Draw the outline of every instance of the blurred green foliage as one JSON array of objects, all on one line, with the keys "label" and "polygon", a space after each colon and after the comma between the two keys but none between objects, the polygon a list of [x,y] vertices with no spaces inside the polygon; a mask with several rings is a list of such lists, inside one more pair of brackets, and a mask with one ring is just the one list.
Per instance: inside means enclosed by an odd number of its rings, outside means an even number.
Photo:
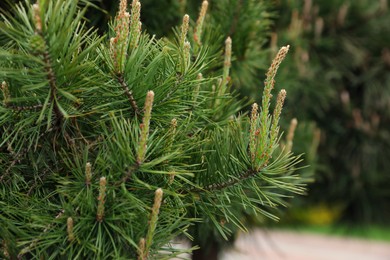
[{"label": "blurred green foliage", "polygon": [[[366,0],[350,1],[335,0],[331,1],[288,1],[282,0],[276,2],[276,10],[279,15],[275,25],[274,45],[284,45],[286,41],[293,46],[292,50],[294,57],[279,75],[280,86],[287,89],[289,96],[287,110],[302,121],[314,122],[321,131],[321,138],[317,155],[318,163],[315,168],[316,179],[309,191],[308,203],[314,207],[320,203],[342,206],[342,220],[364,222],[388,222],[390,214],[390,192],[388,188],[390,184],[389,170],[390,166],[390,112],[390,13],[388,9],[388,1],[370,1]],[[299,144],[299,140],[294,141]]]}]

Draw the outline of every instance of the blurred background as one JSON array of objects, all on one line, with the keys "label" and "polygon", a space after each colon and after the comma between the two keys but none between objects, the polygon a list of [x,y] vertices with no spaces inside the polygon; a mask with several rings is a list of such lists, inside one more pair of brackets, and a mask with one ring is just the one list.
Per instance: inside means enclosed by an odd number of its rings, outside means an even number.
[{"label": "blurred background", "polygon": [[[278,85],[286,88],[289,95],[288,113],[298,118],[301,123],[294,142],[296,150],[307,154],[307,161],[311,166],[315,180],[309,187],[309,193],[300,206],[291,211],[291,218],[310,224],[330,224],[334,223],[382,225],[389,225],[390,207],[390,170],[390,112],[390,16],[387,0],[371,1],[367,0],[347,1],[334,0],[326,1],[280,1],[276,3],[276,11],[280,14],[275,21],[276,44],[284,42],[293,45],[293,53],[279,74]],[[312,134],[311,148],[305,136]]]},{"label": "blurred background", "polygon": [[[343,235],[353,235],[390,241],[390,13],[388,0],[247,0],[210,0],[207,24],[214,27],[213,32],[221,35],[221,47],[227,35],[233,38],[233,54],[232,87],[243,96],[260,102],[264,75],[278,49],[287,44],[291,46],[289,55],[282,65],[276,78],[276,89],[287,89],[287,101],[283,116],[283,129],[287,132],[291,119],[297,117],[298,123],[294,141],[293,151],[304,156],[307,167],[298,171],[309,182],[307,196],[292,199],[288,208],[280,210],[281,221],[276,225],[264,219],[250,219],[251,223],[262,226],[292,229],[300,228],[319,233],[335,233]],[[180,25],[183,14],[188,13],[195,22],[202,0],[141,0],[143,29],[159,37],[173,37],[172,27]],[[100,8],[91,8],[88,14],[90,25],[96,27],[102,32],[107,29],[107,23],[115,14],[119,1],[101,0],[93,2]],[[3,9],[15,3],[2,0],[0,4]]]}]

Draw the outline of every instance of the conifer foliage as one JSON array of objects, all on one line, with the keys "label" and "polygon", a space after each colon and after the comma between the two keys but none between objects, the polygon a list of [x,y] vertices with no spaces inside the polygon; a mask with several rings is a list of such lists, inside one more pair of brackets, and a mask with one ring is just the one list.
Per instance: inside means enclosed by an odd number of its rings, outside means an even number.
[{"label": "conifer foliage", "polygon": [[[240,212],[245,211],[274,218],[273,209],[283,204],[287,194],[303,192],[302,184],[294,171],[300,159],[278,145],[280,137],[279,120],[286,93],[283,89],[278,95],[274,111],[270,111],[275,74],[290,47],[281,48],[267,73],[261,107],[254,103],[250,115],[238,113],[246,104],[237,98],[230,88],[231,47],[235,40],[228,38],[225,46],[214,46],[214,42],[203,36],[208,33],[199,19],[194,37],[188,37],[190,17],[185,15],[181,26],[175,29],[176,40],[158,39],[143,32],[140,16],[141,2],[134,0],[131,4],[124,0],[120,1],[119,10],[106,35],[100,36],[93,30],[86,27],[84,17],[87,8],[93,4],[88,1],[49,1],[41,0],[35,3],[26,2],[16,6],[12,13],[2,13],[0,25],[0,76],[1,80],[0,139],[0,255],[5,258],[29,259],[33,257],[79,259],[130,259],[170,258],[184,251],[176,249],[171,243],[177,236],[194,237],[193,226],[207,224],[199,232],[214,230],[226,240],[236,228],[246,230],[240,218]],[[201,16],[207,15],[203,1]]]}]

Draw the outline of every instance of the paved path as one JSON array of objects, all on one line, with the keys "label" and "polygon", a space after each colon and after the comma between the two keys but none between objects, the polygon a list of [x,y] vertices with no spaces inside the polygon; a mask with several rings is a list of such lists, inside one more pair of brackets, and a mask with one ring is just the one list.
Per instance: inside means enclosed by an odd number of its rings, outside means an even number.
[{"label": "paved path", "polygon": [[222,254],[221,260],[314,260],[390,260],[390,243],[382,242],[374,242],[360,239],[356,239],[333,237],[322,235],[296,232],[290,231],[271,231],[255,230],[248,234],[241,234],[235,244],[235,248],[229,250]]}]

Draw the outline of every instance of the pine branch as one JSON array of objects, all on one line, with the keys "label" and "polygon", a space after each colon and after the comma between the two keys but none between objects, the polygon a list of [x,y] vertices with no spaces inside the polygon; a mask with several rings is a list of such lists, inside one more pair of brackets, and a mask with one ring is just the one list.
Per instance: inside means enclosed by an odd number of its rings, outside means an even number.
[{"label": "pine branch", "polygon": [[248,169],[248,170],[239,175],[237,178],[228,180],[228,181],[220,183],[214,184],[212,184],[206,187],[205,190],[210,191],[215,191],[220,190],[231,187],[241,182],[250,178],[254,177],[259,171],[258,171],[254,169]]},{"label": "pine branch", "polygon": [[62,123],[64,115],[62,113],[58,105],[57,89],[58,89],[57,85],[56,78],[52,65],[52,63],[48,49],[50,48],[44,36],[42,29],[41,11],[38,3],[33,5],[33,11],[35,26],[35,32],[38,37],[37,42],[39,41],[38,47],[39,46],[41,50],[39,50],[43,56],[44,69],[45,69],[50,88],[50,101],[53,105],[53,107],[57,120],[55,125],[60,126]]},{"label": "pine branch", "polygon": [[50,100],[52,104],[53,102],[53,108],[56,115],[57,121],[57,125],[61,125],[63,119],[63,115],[59,108],[57,100],[57,86],[55,74],[54,74],[51,61],[50,56],[47,50],[45,50],[43,54],[45,66],[46,74],[47,72],[47,78],[49,82],[50,90]]},{"label": "pine branch", "polygon": [[20,112],[18,111],[22,111],[35,110],[40,109],[44,106],[40,104],[38,105],[24,106],[10,105],[8,102],[6,106],[7,108]]},{"label": "pine branch", "polygon": [[159,187],[155,192],[155,197],[154,202],[150,216],[149,224],[148,226],[148,230],[145,239],[145,246],[143,255],[147,258],[149,254],[150,248],[153,242],[153,237],[154,237],[158,219],[161,205],[163,197],[163,190]]},{"label": "pine branch", "polygon": [[3,182],[4,178],[10,174],[11,173],[11,169],[18,163],[20,162],[28,151],[27,149],[23,149],[23,150],[17,153],[13,150],[11,145],[12,144],[8,143],[7,150],[9,153],[13,158],[13,159],[10,164],[5,171],[0,177],[0,183]]},{"label": "pine branch", "polygon": [[240,183],[243,181],[251,178],[261,171],[262,170],[249,169],[239,174],[236,178],[220,183],[216,183],[209,185],[205,187],[196,187],[192,188],[188,191],[183,192],[182,194],[185,194],[190,192],[194,192],[198,193],[208,191],[206,192],[218,191],[235,186],[235,185]]},{"label": "pine branch", "polygon": [[201,46],[202,44],[201,38],[202,36],[203,25],[206,14],[208,8],[208,4],[209,4],[207,0],[204,0],[201,7],[198,18],[196,23],[196,27],[194,29],[194,33],[193,37],[198,46]]},{"label": "pine branch", "polygon": [[118,76],[117,74],[117,79],[122,88],[123,88],[124,92],[124,93],[127,97],[136,115],[139,115],[140,113],[139,109],[133,95],[132,91],[129,90],[128,86],[124,80],[123,75],[124,74],[119,74]]},{"label": "pine branch", "polygon": [[35,110],[43,107],[44,106],[40,104],[36,105],[22,105],[24,106],[16,105],[12,104],[10,100],[11,100],[11,96],[9,92],[9,88],[7,83],[4,81],[3,81],[0,88],[3,93],[3,106],[10,109],[17,111]]},{"label": "pine branch", "polygon": [[148,140],[151,116],[154,98],[154,92],[152,91],[148,91],[145,101],[144,112],[145,110],[144,115],[142,123],[140,126],[141,127],[141,131],[140,135],[139,144],[137,151],[137,164],[141,165],[144,162],[146,154]]},{"label": "pine branch", "polygon": [[118,182],[114,184],[117,185],[118,185],[118,186],[123,183],[125,183],[130,179],[132,174],[138,170],[140,165],[137,163],[135,163],[135,164],[130,167],[129,167],[121,181],[122,182]]},{"label": "pine branch", "polygon": [[16,163],[21,159],[18,157],[13,160],[12,161],[5,171],[1,176],[0,179],[0,183],[3,182],[3,179],[10,174],[10,170],[16,165]]}]

